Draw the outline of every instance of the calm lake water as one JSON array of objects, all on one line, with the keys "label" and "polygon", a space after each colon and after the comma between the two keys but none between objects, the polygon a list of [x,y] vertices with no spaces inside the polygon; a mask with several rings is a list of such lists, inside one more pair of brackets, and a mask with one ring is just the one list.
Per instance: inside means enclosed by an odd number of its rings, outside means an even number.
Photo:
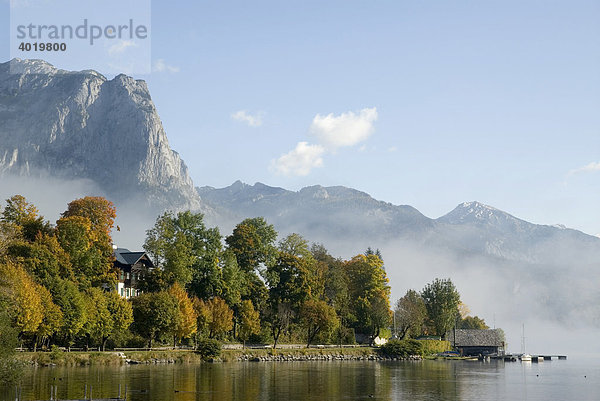
[{"label": "calm lake water", "polygon": [[[185,364],[169,365],[136,365],[116,367],[40,368],[28,370],[22,382],[22,400],[48,400],[50,396],[50,385],[58,385],[58,399],[83,399],[84,385],[92,386],[94,398],[117,396],[119,383],[124,391],[126,384],[128,389],[127,400],[163,400],[354,400],[360,399],[399,400],[600,400],[600,363],[593,361],[576,361],[566,360],[539,363],[447,361],[399,362],[248,362],[192,365]],[[15,401],[15,389],[2,387],[0,394],[2,400]]]}]

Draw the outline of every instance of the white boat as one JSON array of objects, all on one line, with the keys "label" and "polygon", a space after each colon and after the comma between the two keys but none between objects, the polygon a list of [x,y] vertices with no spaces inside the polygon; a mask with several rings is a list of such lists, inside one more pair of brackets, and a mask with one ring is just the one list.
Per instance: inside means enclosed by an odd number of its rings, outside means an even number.
[{"label": "white boat", "polygon": [[521,354],[519,357],[520,361],[525,362],[531,362],[532,360],[532,359],[531,355],[527,354]]},{"label": "white boat", "polygon": [[522,326],[522,332],[521,351],[522,352],[519,356],[519,360],[523,362],[531,362],[533,357],[529,354],[525,353],[525,338],[524,323]]}]

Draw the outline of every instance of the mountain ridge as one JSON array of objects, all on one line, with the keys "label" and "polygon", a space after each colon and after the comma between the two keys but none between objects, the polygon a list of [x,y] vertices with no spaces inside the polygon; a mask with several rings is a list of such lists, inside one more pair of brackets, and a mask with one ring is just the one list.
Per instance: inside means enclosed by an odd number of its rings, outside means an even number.
[{"label": "mountain ridge", "polygon": [[145,82],[120,74],[110,80],[94,70],[74,72],[58,69],[43,60],[26,60],[14,59],[0,65],[0,174],[33,175],[46,171],[62,178],[91,179],[114,198],[123,199],[140,192],[144,201],[159,208],[169,205],[185,208],[202,209],[201,201],[195,190],[186,165],[178,154],[170,148],[167,137]]}]

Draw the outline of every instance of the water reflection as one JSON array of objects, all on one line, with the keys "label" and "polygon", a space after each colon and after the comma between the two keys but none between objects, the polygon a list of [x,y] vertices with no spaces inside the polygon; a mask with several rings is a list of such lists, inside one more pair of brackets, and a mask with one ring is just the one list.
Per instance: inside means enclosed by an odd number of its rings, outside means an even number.
[{"label": "water reflection", "polygon": [[[592,399],[600,381],[600,368],[571,366],[566,361],[530,365],[496,362],[488,363],[452,361],[394,362],[341,362],[250,362],[211,364],[142,365],[110,367],[48,368],[29,369],[22,382],[22,400],[49,400],[51,385],[58,386],[58,399],[82,399],[87,385],[87,395],[91,391],[95,398],[117,397],[120,383],[122,394],[128,389],[127,399],[134,401],[161,400],[269,400],[274,399],[287,401],[298,400],[348,399],[411,400],[549,399],[558,396],[574,399]],[[0,395],[1,400],[15,400],[15,388],[1,388]]]}]

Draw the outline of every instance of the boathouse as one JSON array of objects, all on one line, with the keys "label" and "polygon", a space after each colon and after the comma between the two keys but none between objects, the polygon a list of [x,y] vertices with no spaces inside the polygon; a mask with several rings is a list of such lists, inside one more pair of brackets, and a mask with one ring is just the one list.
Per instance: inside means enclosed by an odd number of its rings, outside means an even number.
[{"label": "boathouse", "polygon": [[505,349],[505,341],[504,332],[500,329],[487,329],[483,330],[477,329],[457,329],[449,331],[447,339],[461,355],[465,356],[492,355],[504,355]]}]

